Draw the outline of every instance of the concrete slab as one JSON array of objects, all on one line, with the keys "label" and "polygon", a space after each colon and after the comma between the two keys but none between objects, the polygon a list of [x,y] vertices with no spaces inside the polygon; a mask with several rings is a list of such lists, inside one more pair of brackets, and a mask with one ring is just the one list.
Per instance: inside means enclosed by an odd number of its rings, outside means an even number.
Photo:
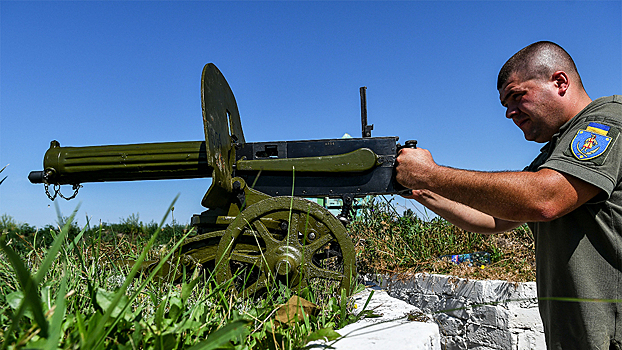
[{"label": "concrete slab", "polygon": [[[357,350],[365,349],[416,350],[441,350],[438,325],[433,322],[416,307],[401,300],[390,297],[387,292],[373,285],[354,296],[356,309],[361,312],[369,296],[373,292],[371,299],[365,310],[371,310],[379,317],[365,318],[353,324],[347,326],[336,331],[343,337],[331,342],[318,341],[310,343],[307,348],[314,349]],[[412,322],[409,318],[418,320]],[[419,322],[425,319],[429,322]]]}]

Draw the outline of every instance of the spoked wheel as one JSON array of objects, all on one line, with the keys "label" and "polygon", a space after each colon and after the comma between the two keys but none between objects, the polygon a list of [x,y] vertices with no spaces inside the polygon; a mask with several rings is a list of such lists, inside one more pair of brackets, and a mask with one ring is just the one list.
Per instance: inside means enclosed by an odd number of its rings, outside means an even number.
[{"label": "spoked wheel", "polygon": [[349,293],[351,281],[355,278],[355,258],[354,247],[341,222],[325,209],[317,204],[304,199],[287,197],[275,197],[263,200],[247,208],[228,226],[218,246],[216,267],[216,279],[218,283],[226,283],[232,280],[232,287],[237,294],[249,296],[262,294],[281,283],[293,289],[307,287],[328,288],[332,285],[344,289]]}]

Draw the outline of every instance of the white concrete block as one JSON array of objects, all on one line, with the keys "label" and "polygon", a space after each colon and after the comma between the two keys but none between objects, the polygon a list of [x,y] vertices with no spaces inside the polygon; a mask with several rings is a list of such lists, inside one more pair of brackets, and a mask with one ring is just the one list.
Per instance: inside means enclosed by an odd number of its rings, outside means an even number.
[{"label": "white concrete block", "polygon": [[308,345],[308,349],[332,349],[341,350],[380,349],[403,350],[441,350],[438,325],[431,320],[427,323],[407,320],[407,314],[414,312],[421,312],[418,308],[403,301],[391,297],[383,290],[369,288],[354,296],[356,307],[355,313],[363,311],[363,307],[372,291],[374,292],[365,310],[371,310],[382,317],[364,319],[336,331],[343,337],[333,341],[328,342],[322,341],[315,341]]},{"label": "white concrete block", "polygon": [[424,312],[428,313],[435,312],[440,309],[441,309],[441,299],[436,295],[421,295],[417,298],[411,298],[411,300],[414,299],[419,299],[418,304],[414,304],[414,305],[418,305]]},{"label": "white concrete block", "polygon": [[447,336],[463,336],[465,333],[465,323],[462,319],[450,316],[446,314],[441,313],[434,316],[435,321],[439,325],[439,329],[442,335]]},{"label": "white concrete block", "polygon": [[456,295],[461,296],[468,299],[476,304],[482,303],[484,302],[485,288],[485,284],[481,283],[475,283],[475,281],[467,281],[465,280],[455,292]]},{"label": "white concrete block", "polygon": [[509,313],[509,327],[513,328],[528,329],[540,332],[544,331],[539,312],[538,308],[528,308],[510,307],[508,311]]},{"label": "white concrete block", "polygon": [[449,336],[441,338],[441,344],[444,350],[468,350],[468,348],[465,340],[463,336],[457,336],[455,337]]},{"label": "white concrete block", "polygon": [[514,348],[517,350],[525,350],[542,349],[546,349],[546,343],[544,334],[540,332],[529,331],[525,331],[518,334],[517,335],[516,347]]},{"label": "white concrete block", "polygon": [[470,324],[467,327],[467,332],[466,336],[468,348],[471,349],[479,348],[484,349],[496,349],[511,350],[511,341],[512,339],[510,331],[484,325]]},{"label": "white concrete block", "polygon": [[467,300],[463,298],[451,297],[444,299],[444,303],[441,310],[435,310],[437,311],[441,311],[446,314],[456,317],[464,319],[468,319],[471,315],[472,311],[469,304]]},{"label": "white concrete block", "polygon": [[415,274],[409,279],[402,276],[398,278],[385,278],[384,284],[391,295],[416,305],[427,313],[433,313],[434,318],[440,327],[443,347],[447,349],[477,349],[482,350],[505,349],[545,349],[542,324],[538,313],[535,282],[521,283],[512,283],[505,281],[472,280],[462,279],[451,276],[420,274]]},{"label": "white concrete block", "polygon": [[475,323],[494,327],[504,329],[508,328],[508,311],[501,306],[485,305],[473,307],[473,310],[471,320]]},{"label": "white concrete block", "polygon": [[378,322],[374,323],[370,322],[359,322],[347,326],[337,331],[343,337],[335,341],[322,344],[318,343],[314,344],[312,348],[330,348],[338,350],[382,349],[401,350],[441,350],[440,341],[440,337],[437,324],[429,323],[413,322],[401,320],[393,320],[395,321]]}]

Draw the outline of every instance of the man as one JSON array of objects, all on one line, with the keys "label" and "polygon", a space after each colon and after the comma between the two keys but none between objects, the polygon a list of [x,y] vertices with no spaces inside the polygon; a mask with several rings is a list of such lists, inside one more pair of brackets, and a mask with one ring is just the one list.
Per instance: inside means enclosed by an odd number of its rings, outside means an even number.
[{"label": "man", "polygon": [[428,150],[404,148],[397,157],[397,181],[413,190],[410,196],[457,226],[472,232],[491,233],[508,231],[527,222],[536,237],[536,265],[540,313],[544,324],[548,349],[622,349],[622,303],[614,301],[622,299],[622,141],[619,136],[622,125],[622,96],[605,97],[592,101],[585,91],[573,60],[563,48],[551,42],[537,42],[524,48],[509,59],[499,73],[497,85],[501,103],[506,109],[506,114],[523,132],[527,140],[546,144],[537,158],[523,172],[481,172],[461,170],[437,165]]}]

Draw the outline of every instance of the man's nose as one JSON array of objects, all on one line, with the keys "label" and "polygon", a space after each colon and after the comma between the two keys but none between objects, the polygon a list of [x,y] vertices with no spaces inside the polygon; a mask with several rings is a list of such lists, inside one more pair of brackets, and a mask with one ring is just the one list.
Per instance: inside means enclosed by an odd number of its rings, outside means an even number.
[{"label": "man's nose", "polygon": [[509,106],[506,108],[506,112],[505,114],[506,118],[511,119],[517,114],[520,112],[516,106]]}]

